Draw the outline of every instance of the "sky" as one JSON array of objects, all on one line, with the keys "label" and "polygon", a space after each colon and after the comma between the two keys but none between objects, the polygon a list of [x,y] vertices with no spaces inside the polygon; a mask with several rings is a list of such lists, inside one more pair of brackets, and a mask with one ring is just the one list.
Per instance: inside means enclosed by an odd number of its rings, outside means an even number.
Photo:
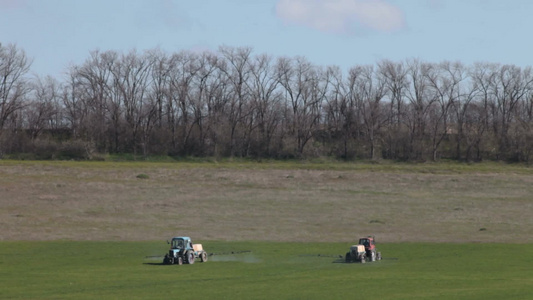
[{"label": "sky", "polygon": [[533,1],[528,0],[255,0],[0,0],[0,41],[3,45],[14,44],[33,60],[31,70],[33,75],[63,78],[70,66],[82,64],[93,50],[114,50],[124,54],[132,50],[143,51],[158,48],[168,53],[187,51],[216,51],[220,46],[251,47],[254,54],[267,54],[277,57],[291,57],[302,56],[318,66],[336,65],[345,70],[357,65],[373,65],[382,60],[402,61],[414,58],[429,62],[458,61],[468,65],[478,62],[512,64],[522,67],[532,66],[533,56]]}]

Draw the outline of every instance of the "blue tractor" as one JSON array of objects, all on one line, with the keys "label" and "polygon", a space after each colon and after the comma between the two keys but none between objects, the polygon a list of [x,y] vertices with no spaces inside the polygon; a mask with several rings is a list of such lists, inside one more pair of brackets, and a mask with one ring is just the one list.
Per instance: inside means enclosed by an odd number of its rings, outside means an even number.
[{"label": "blue tractor", "polygon": [[207,252],[204,251],[201,244],[193,244],[190,237],[174,237],[171,241],[167,242],[170,244],[170,249],[164,258],[163,263],[166,264],[176,264],[180,265],[185,264],[194,264],[196,259],[200,259],[201,262],[206,262],[208,258]]}]

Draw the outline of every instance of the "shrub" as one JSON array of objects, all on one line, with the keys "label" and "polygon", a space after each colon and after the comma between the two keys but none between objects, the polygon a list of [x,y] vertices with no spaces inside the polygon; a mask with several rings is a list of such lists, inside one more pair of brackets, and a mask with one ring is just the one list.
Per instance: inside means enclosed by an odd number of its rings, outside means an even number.
[{"label": "shrub", "polygon": [[149,176],[146,174],[141,173],[143,174],[138,174],[136,177],[136,178],[141,179],[149,179]]}]

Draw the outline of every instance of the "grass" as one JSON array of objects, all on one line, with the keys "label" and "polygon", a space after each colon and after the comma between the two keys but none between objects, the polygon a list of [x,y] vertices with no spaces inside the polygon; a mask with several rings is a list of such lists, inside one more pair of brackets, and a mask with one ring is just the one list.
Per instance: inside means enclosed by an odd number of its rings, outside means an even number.
[{"label": "grass", "polygon": [[[533,169],[527,166],[496,163],[471,164],[443,163],[415,164],[383,162],[344,163],[327,161],[224,161],[134,162],[11,161],[0,160],[0,299],[154,299],[171,298],[194,299],[330,299],[358,298],[391,299],[527,299],[533,292],[533,285],[530,267],[533,263],[533,211],[532,207]],[[168,246],[163,241],[174,235],[189,235],[208,251],[226,255],[213,255],[206,264],[176,266],[159,265]],[[344,264],[340,258],[359,235],[374,234],[385,259],[381,262],[364,264]],[[227,253],[243,250],[252,251],[233,255]]]},{"label": "grass", "polygon": [[469,166],[454,164],[361,164],[282,162],[163,163],[153,162],[56,162],[0,161],[0,240],[145,240],[164,239],[179,230],[200,239],[236,241],[243,240],[308,241],[317,239],[333,242],[349,242],[352,238],[345,233],[356,229],[361,234],[374,233],[384,242],[493,242],[532,243],[533,217],[530,197],[533,192],[533,174],[529,167],[502,164],[496,172],[495,164]]},{"label": "grass", "polygon": [[222,168],[237,169],[264,169],[307,170],[367,171],[374,172],[408,172],[438,174],[461,173],[506,173],[533,174],[533,169],[530,165],[518,163],[513,164],[502,162],[465,163],[454,161],[428,162],[424,163],[396,162],[387,160],[373,161],[342,161],[327,159],[299,160],[265,160],[257,161],[248,159],[232,158],[186,158],[176,159],[168,157],[156,157],[136,159],[131,156],[110,156],[104,161],[71,161],[65,160],[61,161],[45,160],[41,161],[31,160],[0,160],[0,165],[22,165],[31,166],[36,164],[41,165],[83,168],[152,168],[152,167],[177,169],[192,168],[201,168],[218,169]]},{"label": "grass", "polygon": [[[533,245],[499,244],[475,244],[395,243],[378,245],[385,258],[380,262],[361,264],[345,264],[338,257],[347,251],[349,243],[315,243],[227,242],[203,242],[205,250],[221,254],[209,257],[209,262],[191,265],[173,266],[160,265],[161,257],[168,249],[165,242],[97,242],[49,241],[36,243],[28,242],[0,242],[0,299],[160,299],[166,298],[197,299],[340,299],[360,297],[382,299],[525,299],[533,293],[533,281],[529,267],[533,261]],[[243,250],[252,251],[240,254],[229,253]]]}]

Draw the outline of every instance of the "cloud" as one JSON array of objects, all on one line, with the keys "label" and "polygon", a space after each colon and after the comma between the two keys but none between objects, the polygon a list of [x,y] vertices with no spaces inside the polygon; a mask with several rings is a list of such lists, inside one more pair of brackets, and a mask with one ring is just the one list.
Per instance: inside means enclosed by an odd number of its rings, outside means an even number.
[{"label": "cloud", "polygon": [[389,3],[385,0],[279,0],[276,6],[276,15],[287,24],[294,24],[306,26],[322,31],[344,34],[354,33],[355,29],[364,28],[382,32],[392,32],[400,30],[405,27],[405,21],[403,13],[399,8]]}]

